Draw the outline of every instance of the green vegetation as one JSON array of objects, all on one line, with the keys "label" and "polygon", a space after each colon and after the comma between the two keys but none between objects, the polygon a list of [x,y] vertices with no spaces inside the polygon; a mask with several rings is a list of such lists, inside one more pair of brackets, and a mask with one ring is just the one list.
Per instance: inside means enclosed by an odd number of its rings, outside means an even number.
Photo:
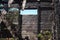
[{"label": "green vegetation", "polygon": [[[7,40],[7,38],[0,38],[0,40]],[[9,38],[10,40],[14,40],[14,38]]]},{"label": "green vegetation", "polygon": [[0,38],[0,40],[6,40],[6,38]]},{"label": "green vegetation", "polygon": [[45,31],[42,33],[38,34],[38,38],[39,36],[41,40],[52,40],[52,33],[49,31]]}]

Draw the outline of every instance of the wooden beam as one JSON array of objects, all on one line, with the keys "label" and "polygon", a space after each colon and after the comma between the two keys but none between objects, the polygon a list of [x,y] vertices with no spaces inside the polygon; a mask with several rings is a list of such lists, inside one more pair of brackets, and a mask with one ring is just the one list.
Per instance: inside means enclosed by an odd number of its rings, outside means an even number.
[{"label": "wooden beam", "polygon": [[41,7],[41,10],[54,10],[54,8],[50,7]]},{"label": "wooden beam", "polygon": [[52,0],[40,0],[40,2],[52,2]]}]

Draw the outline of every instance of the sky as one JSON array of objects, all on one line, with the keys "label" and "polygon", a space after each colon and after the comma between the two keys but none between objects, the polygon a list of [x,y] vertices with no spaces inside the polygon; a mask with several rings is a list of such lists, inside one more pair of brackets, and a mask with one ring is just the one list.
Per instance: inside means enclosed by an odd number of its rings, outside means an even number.
[{"label": "sky", "polygon": [[38,13],[37,9],[29,9],[25,10],[22,10],[24,11],[20,10],[20,14],[23,15],[37,15]]}]

